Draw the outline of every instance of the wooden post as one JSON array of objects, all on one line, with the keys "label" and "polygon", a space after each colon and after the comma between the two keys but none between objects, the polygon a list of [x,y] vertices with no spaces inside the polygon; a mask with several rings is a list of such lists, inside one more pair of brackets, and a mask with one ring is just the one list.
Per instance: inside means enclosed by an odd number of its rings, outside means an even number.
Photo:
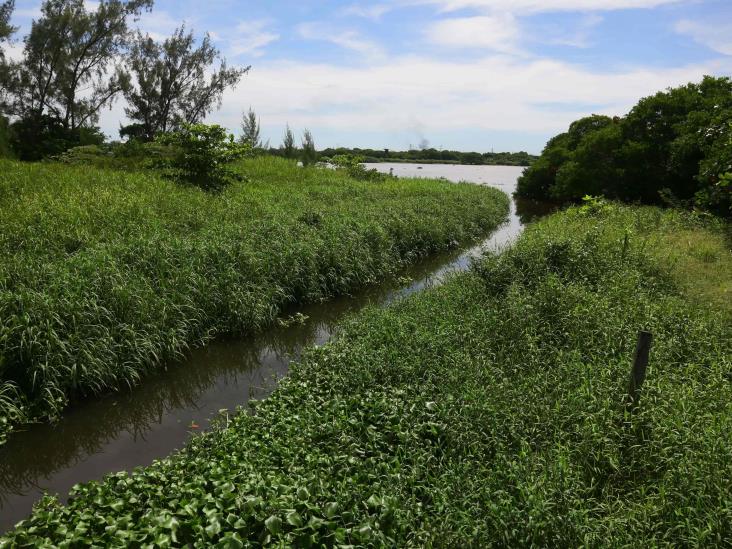
[{"label": "wooden post", "polygon": [[649,356],[652,340],[652,334],[647,331],[639,331],[637,345],[635,351],[628,389],[629,405],[631,411],[637,407],[640,396],[640,389],[646,377],[646,373],[649,360]]}]

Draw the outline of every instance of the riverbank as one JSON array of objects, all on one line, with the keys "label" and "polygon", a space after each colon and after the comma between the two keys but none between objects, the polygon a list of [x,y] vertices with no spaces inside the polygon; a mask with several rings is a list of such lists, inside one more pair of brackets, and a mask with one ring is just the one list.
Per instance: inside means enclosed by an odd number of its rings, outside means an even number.
[{"label": "riverbank", "polygon": [[[79,486],[66,508],[47,500],[4,543],[91,541],[99,544],[240,543],[426,545],[552,545],[723,544],[732,536],[731,471],[728,457],[732,449],[732,357],[729,300],[717,298],[730,290],[729,246],[721,226],[690,214],[596,203],[553,216],[530,227],[513,248],[482,260],[472,272],[456,275],[446,283],[383,308],[370,308],[348,322],[336,342],[309,351],[270,397],[255,406],[256,414],[222,415],[220,428],[194,439],[183,452],[134,473],[109,476],[104,482]],[[623,402],[636,333],[645,328],[654,334],[649,373],[637,411],[629,415]],[[675,240],[679,234],[693,235],[696,246],[684,251]],[[695,280],[709,276],[718,282],[700,287]]]},{"label": "riverbank", "polygon": [[0,180],[3,231],[0,243],[0,328],[3,338],[0,390],[0,442],[14,424],[58,416],[70,401],[137,383],[145,374],[181,356],[186,350],[220,335],[250,333],[271,324],[285,308],[348,293],[388,277],[419,258],[469,242],[497,227],[508,211],[508,198],[498,190],[434,181],[394,180],[374,185],[356,181],[330,170],[297,168],[284,160],[264,158],[244,162],[239,168],[249,179],[216,196],[170,183],[150,173],[132,174],[48,164],[24,164],[2,160]]}]

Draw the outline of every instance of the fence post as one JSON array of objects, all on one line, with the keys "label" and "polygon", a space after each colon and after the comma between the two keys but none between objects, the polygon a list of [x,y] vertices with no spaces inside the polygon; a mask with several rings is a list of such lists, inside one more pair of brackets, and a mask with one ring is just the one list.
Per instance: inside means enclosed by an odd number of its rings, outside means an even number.
[{"label": "fence post", "polygon": [[637,407],[640,396],[640,389],[646,377],[646,373],[649,360],[649,356],[652,340],[652,334],[647,331],[639,331],[633,362],[628,389],[628,402],[631,412]]}]

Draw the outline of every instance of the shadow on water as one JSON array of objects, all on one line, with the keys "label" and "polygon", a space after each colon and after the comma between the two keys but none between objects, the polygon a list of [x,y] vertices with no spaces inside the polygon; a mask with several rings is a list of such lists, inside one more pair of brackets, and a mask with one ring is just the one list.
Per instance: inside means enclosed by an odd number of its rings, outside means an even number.
[{"label": "shadow on water", "polygon": [[[0,532],[5,531],[29,514],[33,505],[44,493],[67,494],[74,484],[102,478],[107,473],[146,465],[182,447],[192,432],[207,428],[210,419],[223,409],[232,410],[253,398],[263,398],[274,388],[277,380],[286,374],[291,361],[298,359],[304,347],[324,344],[334,335],[339,320],[369,304],[384,304],[437,283],[448,273],[467,269],[473,260],[489,249],[505,245],[520,233],[525,222],[540,211],[527,209],[520,212],[513,206],[509,220],[482,243],[466,251],[449,253],[427,259],[407,269],[399,279],[366,290],[354,297],[341,298],[299,309],[307,320],[287,326],[280,326],[248,338],[215,341],[204,348],[192,351],[186,360],[172,365],[165,371],[147,378],[144,383],[130,391],[108,395],[80,403],[69,410],[60,421],[52,425],[37,425],[15,435],[0,451]],[[517,177],[521,170],[514,168],[512,172],[501,173],[501,181]],[[401,173],[411,165],[398,165]],[[379,165],[388,172],[390,165]]]}]

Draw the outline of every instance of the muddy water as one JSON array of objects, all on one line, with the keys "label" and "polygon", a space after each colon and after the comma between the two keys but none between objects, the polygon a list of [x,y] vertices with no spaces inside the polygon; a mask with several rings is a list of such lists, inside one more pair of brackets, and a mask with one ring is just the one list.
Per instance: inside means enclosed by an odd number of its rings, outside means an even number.
[{"label": "muddy water", "polygon": [[[261,398],[271,391],[279,377],[286,375],[290,362],[297,359],[305,346],[323,344],[333,336],[338,319],[369,304],[388,302],[436,283],[449,272],[463,270],[487,248],[504,245],[520,233],[530,210],[514,204],[508,221],[483,243],[468,250],[431,258],[409,268],[399,280],[366,290],[358,295],[300,309],[307,318],[304,322],[274,328],[258,336],[214,342],[205,348],[193,351],[187,359],[152,377],[133,390],[87,401],[68,410],[63,419],[52,426],[38,425],[13,436],[7,445],[0,448],[0,532],[5,531],[29,514],[33,504],[45,493],[66,494],[74,484],[100,478],[107,473],[146,465],[182,447],[192,432],[206,428],[210,419],[220,410],[245,405],[249,398]],[[411,164],[378,164],[375,168],[401,176],[443,177],[453,181],[463,180],[493,185],[511,194],[522,168],[509,167],[426,165],[421,168]]]}]

